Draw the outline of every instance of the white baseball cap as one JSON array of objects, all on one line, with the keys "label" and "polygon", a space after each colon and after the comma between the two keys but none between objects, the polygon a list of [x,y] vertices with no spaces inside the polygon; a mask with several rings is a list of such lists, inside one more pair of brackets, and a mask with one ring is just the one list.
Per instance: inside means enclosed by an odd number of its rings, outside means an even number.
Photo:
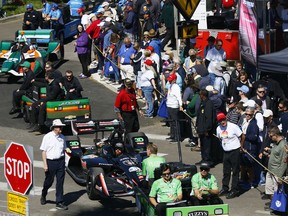
[{"label": "white baseball cap", "polygon": [[263,117],[267,117],[265,118],[272,116],[273,116],[273,114],[272,110],[268,109],[265,109],[263,112]]},{"label": "white baseball cap", "polygon": [[249,100],[242,105],[245,107],[251,107],[255,108],[256,104],[257,103],[253,100]]}]

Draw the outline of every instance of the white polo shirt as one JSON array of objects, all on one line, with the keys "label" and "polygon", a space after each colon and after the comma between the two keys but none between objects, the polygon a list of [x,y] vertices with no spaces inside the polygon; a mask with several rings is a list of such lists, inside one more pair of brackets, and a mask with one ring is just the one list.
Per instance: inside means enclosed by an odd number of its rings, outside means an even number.
[{"label": "white polo shirt", "polygon": [[242,134],[242,132],[238,125],[235,124],[230,122],[227,122],[227,126],[225,127],[224,127],[220,125],[217,128],[217,136],[222,142],[221,141],[222,145],[224,151],[231,151],[239,148],[240,146],[240,142],[239,138]]},{"label": "white polo shirt", "polygon": [[47,156],[47,159],[53,160],[58,159],[64,156],[64,150],[66,149],[66,145],[65,136],[61,134],[60,135],[56,135],[53,131],[51,131],[44,136],[40,147],[40,150],[45,151]]}]

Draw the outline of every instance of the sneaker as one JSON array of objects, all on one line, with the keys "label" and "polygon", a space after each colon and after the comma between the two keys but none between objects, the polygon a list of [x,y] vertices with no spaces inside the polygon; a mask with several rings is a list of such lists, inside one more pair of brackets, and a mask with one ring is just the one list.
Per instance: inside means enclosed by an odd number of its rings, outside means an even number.
[{"label": "sneaker", "polygon": [[104,82],[106,82],[106,84],[111,84],[113,82],[109,80],[108,80]]},{"label": "sneaker", "polygon": [[45,196],[41,196],[40,201],[41,205],[45,205],[47,203],[46,198]]},{"label": "sneaker", "polygon": [[19,108],[12,108],[9,113],[9,115],[11,115],[21,111]]},{"label": "sneaker", "polygon": [[153,118],[153,115],[144,114],[144,117],[147,118]]},{"label": "sneaker", "polygon": [[202,160],[200,161],[195,163],[196,166],[199,165],[205,161]]},{"label": "sneaker", "polygon": [[185,147],[195,147],[197,145],[193,142],[188,143],[190,144],[185,144]]},{"label": "sneaker", "polygon": [[83,75],[78,77],[81,79],[82,79],[89,78],[83,74],[81,74]]},{"label": "sneaker", "polygon": [[226,199],[232,199],[239,196],[239,192],[237,191],[232,191],[228,193],[226,197]]},{"label": "sneaker", "polygon": [[201,148],[198,146],[194,146],[196,147],[193,147],[189,150],[194,151],[201,151]]},{"label": "sneaker", "polygon": [[84,75],[85,74],[81,73],[77,76],[80,77]]},{"label": "sneaker", "polygon": [[59,203],[57,204],[56,205],[56,209],[61,210],[68,210],[68,207],[63,203]]}]

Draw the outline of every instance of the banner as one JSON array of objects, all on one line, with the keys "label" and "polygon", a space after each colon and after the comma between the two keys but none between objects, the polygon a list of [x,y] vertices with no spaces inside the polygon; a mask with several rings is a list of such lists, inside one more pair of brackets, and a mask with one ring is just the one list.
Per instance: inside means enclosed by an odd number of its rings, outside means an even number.
[{"label": "banner", "polygon": [[240,47],[240,51],[241,57],[253,65],[256,66],[257,58],[257,22],[256,5],[256,1],[254,0],[241,0],[239,6],[240,4],[239,26],[239,33],[240,39],[239,43]]}]

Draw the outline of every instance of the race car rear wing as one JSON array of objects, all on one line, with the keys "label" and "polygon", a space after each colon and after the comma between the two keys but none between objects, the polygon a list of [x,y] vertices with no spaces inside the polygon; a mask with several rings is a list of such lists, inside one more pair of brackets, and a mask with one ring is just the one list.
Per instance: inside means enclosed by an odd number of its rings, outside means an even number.
[{"label": "race car rear wing", "polygon": [[20,30],[16,31],[15,36],[16,40],[18,39],[16,38],[22,37],[30,44],[47,44],[51,41],[54,41],[54,30],[52,29],[38,29],[34,30]]}]

